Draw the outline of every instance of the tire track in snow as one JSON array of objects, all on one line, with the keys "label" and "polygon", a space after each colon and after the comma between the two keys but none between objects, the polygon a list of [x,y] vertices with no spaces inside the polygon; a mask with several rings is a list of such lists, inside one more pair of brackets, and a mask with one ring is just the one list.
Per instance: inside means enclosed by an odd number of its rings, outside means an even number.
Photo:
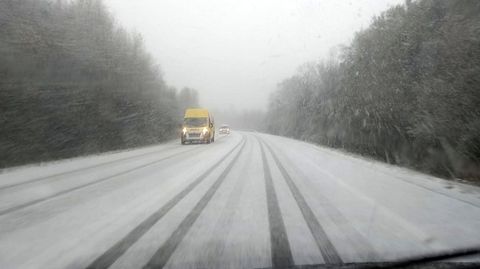
[{"label": "tire track in snow", "polygon": [[342,264],[343,262],[338,253],[338,252],[328,237],[322,226],[316,217],[311,208],[307,203],[305,199],[294,182],[273,151],[270,146],[263,141],[264,140],[259,139],[262,144],[266,146],[273,158],[282,175],[288,186],[296,202],[299,207],[302,214],[319,249],[326,264]]},{"label": "tire track in snow", "polygon": [[[166,148],[149,152],[142,153],[137,155],[130,156],[108,161],[97,164],[76,169],[53,174],[20,182],[2,186],[0,186],[0,192],[9,189],[22,186],[23,185],[27,185],[39,182],[46,180],[80,172],[88,171],[88,170],[110,165],[115,163],[139,158],[160,153],[174,149],[178,149],[178,145],[174,144]],[[189,150],[183,151],[186,152],[193,151],[199,148],[194,148]],[[216,140],[220,140],[224,137],[220,137]]]},{"label": "tire track in snow", "polygon": [[88,269],[99,268],[108,268],[148,231],[148,230],[164,216],[178,203],[198,185],[216,168],[244,142],[245,138],[244,138],[224,156],[201,175],[159,209],[142,222],[135,228],[126,235],[95,260],[87,267]]},{"label": "tire track in snow", "polygon": [[284,223],[275,190],[271,174],[266,157],[265,151],[263,145],[259,143],[261,150],[262,159],[263,163],[266,193],[269,225],[271,246],[272,264],[272,268],[286,268],[294,266],[294,262]]},{"label": "tire track in snow", "polygon": [[246,142],[244,141],[240,149],[225,169],[213,184],[202,197],[195,206],[183,220],[177,228],[161,247],[158,249],[150,260],[143,268],[163,268],[167,263],[171,256],[188,232],[200,215],[221,185],[238,159],[242,152]]},{"label": "tire track in snow", "polygon": [[[225,232],[221,235],[225,240],[216,240],[210,239],[205,245],[207,246],[205,254],[202,255],[206,261],[211,261],[223,256],[225,250],[226,239],[230,234],[230,230],[225,230],[225,227],[231,227],[234,222],[234,217],[238,212],[232,209],[239,207],[239,203],[244,193],[245,186],[247,185],[247,180],[243,178],[237,178],[235,183],[221,212],[219,212],[220,216],[213,229],[213,231],[223,231]],[[244,165],[244,169],[248,169],[251,163],[252,158],[248,158]],[[251,156],[253,149],[253,145],[250,145],[250,149],[246,153],[247,156]],[[249,140],[254,138],[249,137]],[[253,144],[253,141],[250,143]]]},{"label": "tire track in snow", "polygon": [[188,153],[195,150],[200,149],[206,150],[207,147],[203,148],[195,148],[191,150],[184,151],[173,154],[156,160],[133,168],[105,177],[83,184],[77,186],[72,188],[61,191],[45,197],[40,198],[18,205],[5,209],[0,211],[0,216],[1,216],[35,205],[55,198],[72,192],[104,182],[140,169],[153,165],[165,160],[170,159],[183,154]]},{"label": "tire track in snow", "polygon": [[154,151],[126,157],[97,164],[76,169],[62,172],[45,176],[24,181],[8,185],[0,186],[0,191],[2,191],[13,188],[31,184],[39,182],[46,180],[80,172],[88,171],[88,170],[97,168],[124,161],[139,158],[150,155],[159,153],[163,151],[178,148],[173,146],[166,149],[158,150]]}]

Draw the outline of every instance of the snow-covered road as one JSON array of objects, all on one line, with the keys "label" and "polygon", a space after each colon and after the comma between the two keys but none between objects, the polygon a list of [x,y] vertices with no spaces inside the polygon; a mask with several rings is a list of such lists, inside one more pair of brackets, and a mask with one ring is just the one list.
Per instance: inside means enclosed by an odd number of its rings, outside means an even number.
[{"label": "snow-covered road", "polygon": [[7,170],[0,174],[0,268],[258,268],[313,264],[384,261],[456,248],[462,248],[480,245],[480,188],[440,179],[404,169],[356,157],[333,150],[285,138],[256,133],[234,132],[209,145],[180,145],[179,141],[134,150],[73,159],[41,165]]}]

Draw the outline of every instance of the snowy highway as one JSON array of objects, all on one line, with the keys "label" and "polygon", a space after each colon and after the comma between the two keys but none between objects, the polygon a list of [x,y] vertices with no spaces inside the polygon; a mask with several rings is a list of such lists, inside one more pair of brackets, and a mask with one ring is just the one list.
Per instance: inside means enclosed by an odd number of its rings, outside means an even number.
[{"label": "snowy highway", "polygon": [[387,261],[452,249],[480,245],[480,188],[441,179],[291,139],[252,132],[233,132],[227,136],[221,136],[211,145],[181,145],[177,140],[161,145],[6,170],[0,174],[0,268],[264,268],[314,264],[333,264]]}]

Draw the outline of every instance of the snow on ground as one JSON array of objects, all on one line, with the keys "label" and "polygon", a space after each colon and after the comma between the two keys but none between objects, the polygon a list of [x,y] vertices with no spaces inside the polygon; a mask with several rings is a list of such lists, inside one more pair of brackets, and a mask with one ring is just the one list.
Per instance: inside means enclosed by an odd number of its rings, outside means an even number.
[{"label": "snow on ground", "polygon": [[177,140],[151,147],[4,170],[0,175],[0,268],[84,268],[90,265],[107,265],[113,268],[133,268],[159,264],[167,268],[258,268],[276,265],[291,265],[329,263],[333,261],[350,262],[383,261],[444,250],[480,245],[480,188],[437,178],[408,170],[360,158],[329,149],[290,139],[257,133],[234,132],[209,145],[181,145]]}]

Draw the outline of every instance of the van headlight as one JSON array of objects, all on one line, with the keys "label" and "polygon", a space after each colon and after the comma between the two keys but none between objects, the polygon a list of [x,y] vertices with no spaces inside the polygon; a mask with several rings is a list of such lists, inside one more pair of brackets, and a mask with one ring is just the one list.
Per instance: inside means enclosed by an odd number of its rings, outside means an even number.
[{"label": "van headlight", "polygon": [[187,128],[184,127],[182,130],[182,133],[185,135],[187,131]]},{"label": "van headlight", "polygon": [[203,136],[204,135],[208,133],[208,130],[205,126],[202,131]]}]

